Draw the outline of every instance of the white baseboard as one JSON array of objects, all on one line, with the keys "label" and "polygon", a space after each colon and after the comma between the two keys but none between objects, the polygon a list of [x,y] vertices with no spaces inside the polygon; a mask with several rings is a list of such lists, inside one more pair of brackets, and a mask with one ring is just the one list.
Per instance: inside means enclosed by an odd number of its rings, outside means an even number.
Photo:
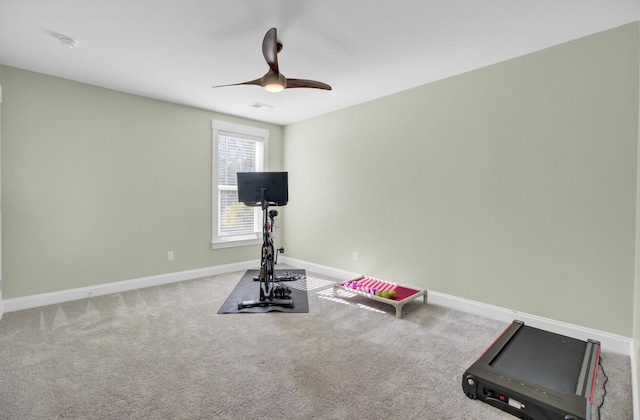
[{"label": "white baseboard", "polygon": [[[548,331],[582,340],[592,339],[600,342],[603,349],[630,356],[630,349],[633,341],[631,338],[550,319],[479,302],[429,290],[428,295],[428,302],[434,304],[466,312],[509,323],[516,319],[524,322],[528,325]],[[282,262],[341,280],[349,280],[367,273],[354,273],[287,257],[282,257]]]},{"label": "white baseboard", "polygon": [[[165,284],[255,268],[259,267],[259,261],[255,260],[152,276],[147,277],[61,291],[9,299],[0,302],[5,312],[10,312],[69,301]],[[510,322],[516,319],[520,320],[531,326],[582,340],[589,338],[600,341],[604,349],[631,356],[633,340],[630,338],[549,319],[504,308],[453,296],[434,291],[428,291],[428,301],[431,303],[506,322]],[[361,273],[350,272],[283,256],[280,261],[287,264],[341,280],[347,280],[359,277]]]},{"label": "white baseboard", "polygon": [[328,276],[341,281],[353,279],[363,275],[361,274],[337,269],[330,267],[317,264],[284,256],[278,258],[280,262],[303,269],[311,271],[315,273]]},{"label": "white baseboard", "polygon": [[260,260],[255,260],[209,267],[146,277],[91,286],[35,295],[4,300],[0,304],[4,304],[4,312],[10,312],[86,298],[104,295],[166,284],[176,282],[200,278],[232,272],[259,268]]},{"label": "white baseboard", "polygon": [[429,290],[428,297],[429,303],[443,306],[506,322],[510,322],[516,319],[521,321],[530,326],[581,340],[593,339],[599,341],[603,349],[630,356],[631,338],[568,323],[521,312],[453,296]]}]

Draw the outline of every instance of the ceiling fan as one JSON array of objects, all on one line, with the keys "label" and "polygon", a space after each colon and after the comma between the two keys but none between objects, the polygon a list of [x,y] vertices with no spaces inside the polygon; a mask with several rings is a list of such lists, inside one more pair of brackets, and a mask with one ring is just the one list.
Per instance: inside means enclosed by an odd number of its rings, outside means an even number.
[{"label": "ceiling fan", "polygon": [[277,40],[277,32],[276,28],[270,28],[263,39],[262,48],[263,55],[269,67],[269,71],[263,76],[257,79],[245,82],[233,84],[214,86],[214,88],[221,87],[245,85],[256,85],[264,87],[267,91],[274,92],[279,92],[285,89],[292,88],[311,88],[328,90],[332,90],[331,86],[322,82],[311,80],[286,78],[279,70],[277,55],[282,50],[282,43]]}]

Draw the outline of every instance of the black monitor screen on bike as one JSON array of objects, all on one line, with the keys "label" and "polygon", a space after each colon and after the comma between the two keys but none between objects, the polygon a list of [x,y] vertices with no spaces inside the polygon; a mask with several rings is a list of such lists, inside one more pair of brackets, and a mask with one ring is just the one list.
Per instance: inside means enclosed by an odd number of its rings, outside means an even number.
[{"label": "black monitor screen on bike", "polygon": [[287,204],[288,200],[288,172],[237,172],[238,201],[250,206],[260,206],[265,199],[270,205],[279,206],[283,206]]}]

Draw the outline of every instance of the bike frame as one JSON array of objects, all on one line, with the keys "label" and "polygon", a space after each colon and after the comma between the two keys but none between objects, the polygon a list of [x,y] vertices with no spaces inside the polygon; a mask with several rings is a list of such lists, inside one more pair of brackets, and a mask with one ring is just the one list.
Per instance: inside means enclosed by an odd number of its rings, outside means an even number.
[{"label": "bike frame", "polygon": [[273,243],[274,216],[269,218],[268,205],[263,206],[263,239],[261,259],[260,278],[260,300],[272,299],[274,294],[275,256],[275,249]]}]

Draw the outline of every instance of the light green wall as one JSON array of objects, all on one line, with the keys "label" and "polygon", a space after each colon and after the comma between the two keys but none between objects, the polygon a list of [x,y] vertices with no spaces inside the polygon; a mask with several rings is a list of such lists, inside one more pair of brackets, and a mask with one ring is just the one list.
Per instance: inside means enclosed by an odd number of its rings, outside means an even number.
[{"label": "light green wall", "polygon": [[[364,273],[530,313],[628,336],[640,334],[633,326],[635,211],[638,128],[638,24],[634,23],[553,48],[286,127],[250,122],[270,129],[270,167],[290,170],[290,203],[284,210],[282,237],[289,256],[337,268]],[[3,295],[4,299],[258,258],[256,247],[212,251],[210,247],[211,153],[211,119],[244,120],[11,68],[0,66],[0,84],[3,88],[1,177],[2,189]],[[176,261],[166,262],[166,251],[175,250]],[[360,252],[360,262],[351,261],[353,250]],[[635,279],[635,301],[640,287]]]},{"label": "light green wall", "polygon": [[[240,119],[3,66],[0,66],[0,84],[3,90],[1,164],[2,195],[3,295],[5,299],[236,262],[260,259],[258,246],[211,251],[211,118],[224,119],[235,122],[247,122]],[[281,169],[283,162],[283,127],[253,122],[247,123],[270,129],[270,168]],[[167,262],[166,257],[168,250],[175,251],[175,261]]]},{"label": "light green wall", "polygon": [[[633,333],[636,181],[638,130],[638,23],[634,23],[569,43],[285,127],[285,166],[290,174],[290,201],[286,211],[285,244],[290,257],[361,273],[630,337]],[[352,261],[353,251],[359,251],[359,262]]]}]

